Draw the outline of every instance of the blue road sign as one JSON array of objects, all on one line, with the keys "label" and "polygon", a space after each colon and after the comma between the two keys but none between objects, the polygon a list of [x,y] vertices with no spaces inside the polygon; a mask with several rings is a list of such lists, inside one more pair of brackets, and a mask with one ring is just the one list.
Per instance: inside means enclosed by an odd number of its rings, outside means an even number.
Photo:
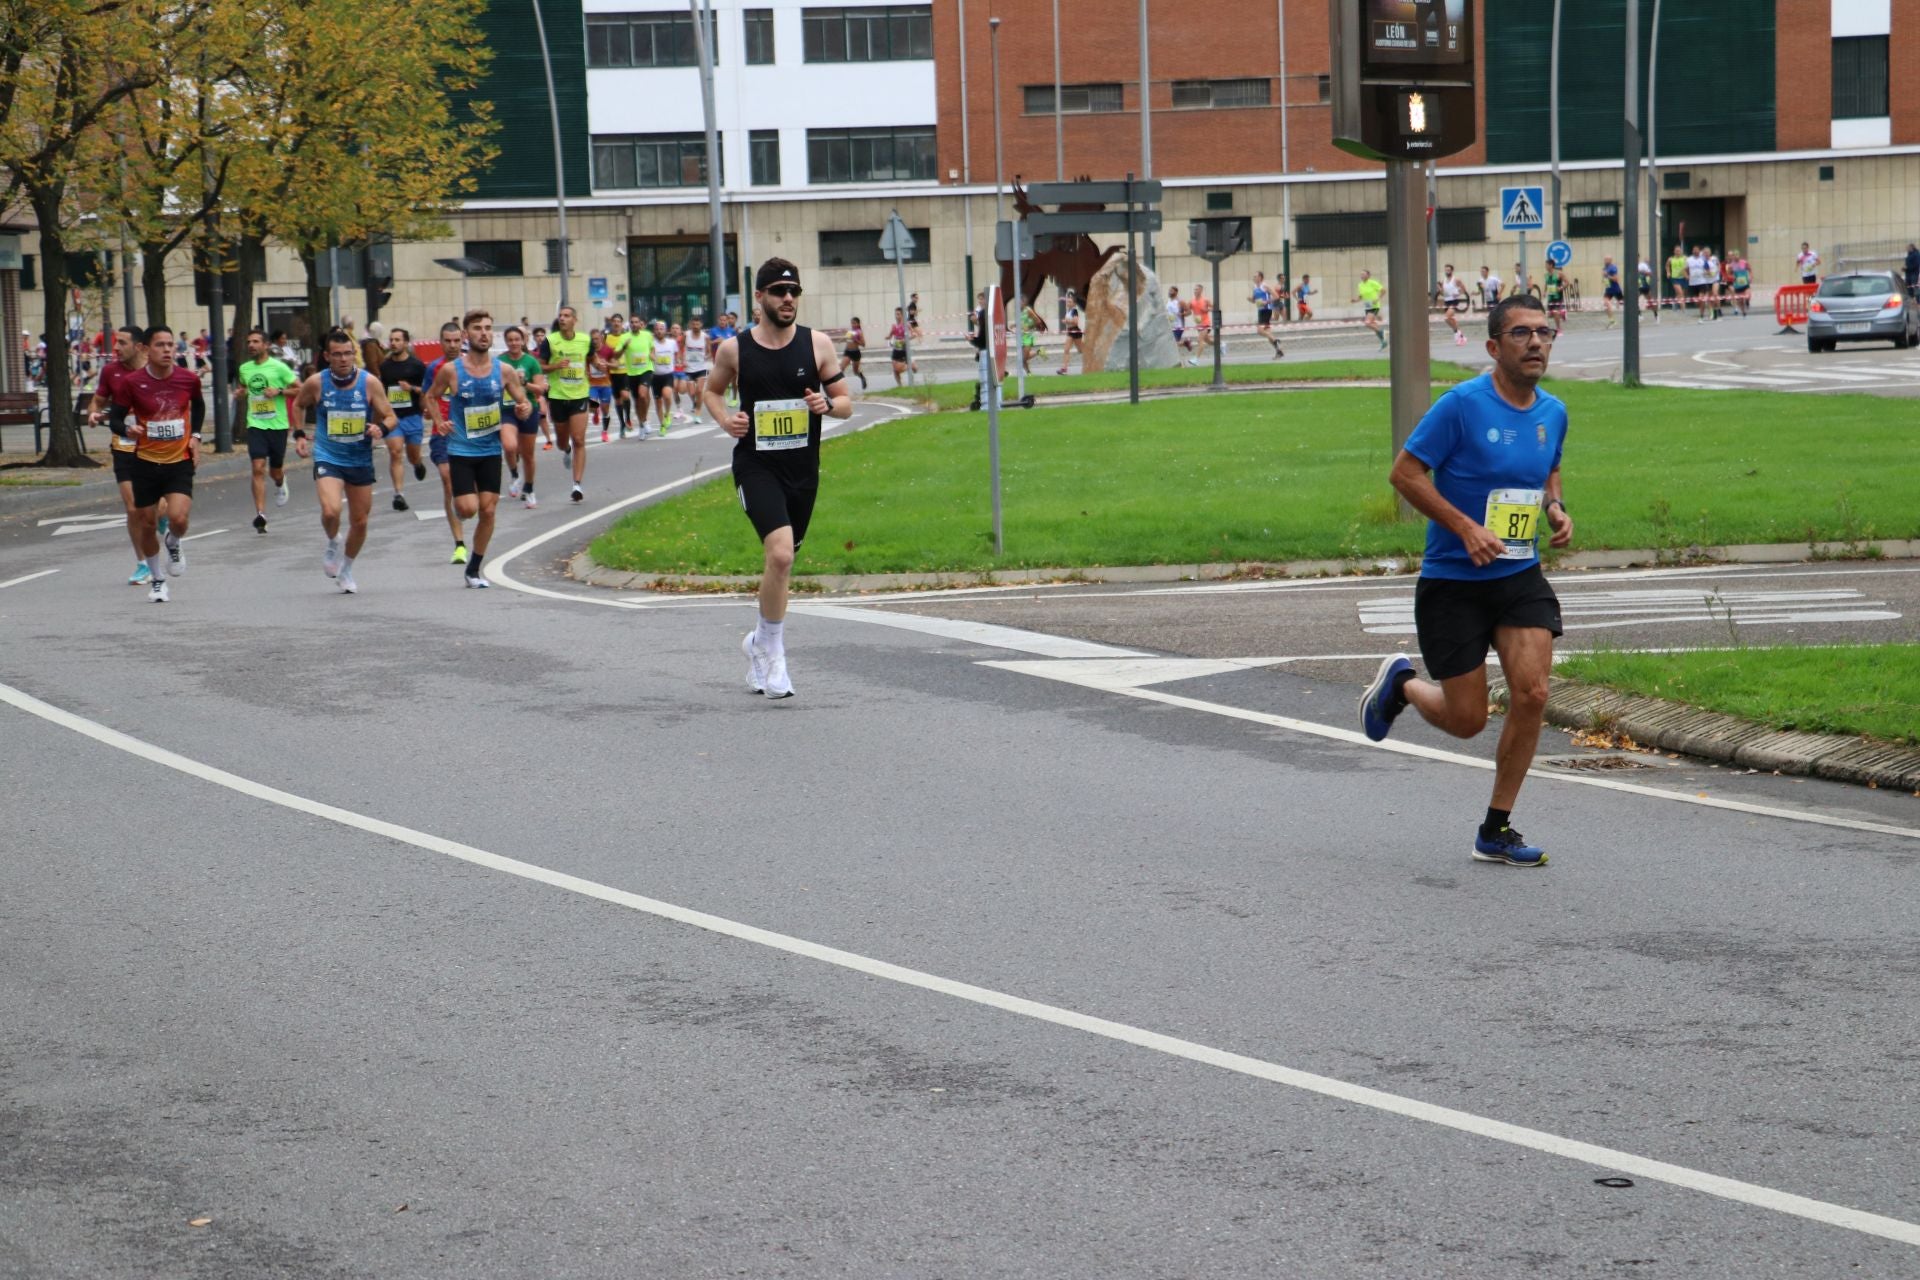
[{"label": "blue road sign", "polygon": [[1565,268],[1570,262],[1573,255],[1571,244],[1563,240],[1555,240],[1549,244],[1546,250],[1546,259],[1551,266],[1557,269]]},{"label": "blue road sign", "polygon": [[1509,231],[1542,230],[1544,226],[1544,187],[1539,185],[1501,188],[1501,229]]}]

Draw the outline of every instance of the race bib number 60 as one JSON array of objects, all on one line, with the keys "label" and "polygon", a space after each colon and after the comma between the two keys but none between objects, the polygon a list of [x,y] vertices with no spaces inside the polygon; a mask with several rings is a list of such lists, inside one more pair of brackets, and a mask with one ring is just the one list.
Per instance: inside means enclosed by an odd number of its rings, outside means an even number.
[{"label": "race bib number 60", "polygon": [[499,431],[502,420],[501,405],[497,402],[474,405],[468,408],[465,413],[466,435],[470,438],[491,435]]},{"label": "race bib number 60", "polygon": [[756,402],[753,418],[756,450],[764,451],[786,450],[806,447],[810,431],[810,414],[804,399],[782,399]]},{"label": "race bib number 60", "polygon": [[1534,559],[1543,490],[1495,489],[1488,494],[1484,525],[1505,543],[1505,547],[1498,559]]}]

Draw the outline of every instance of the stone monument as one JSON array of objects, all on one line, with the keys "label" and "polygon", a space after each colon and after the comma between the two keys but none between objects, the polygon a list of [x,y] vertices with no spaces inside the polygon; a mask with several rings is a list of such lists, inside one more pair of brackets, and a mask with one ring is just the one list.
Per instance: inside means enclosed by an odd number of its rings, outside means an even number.
[{"label": "stone monument", "polygon": [[[1085,366],[1087,370],[1125,371],[1128,367],[1128,294],[1129,258],[1124,248],[1107,259],[1095,273],[1089,286],[1085,308]],[[1174,367],[1179,363],[1162,285],[1156,273],[1142,263],[1138,272],[1139,358],[1141,369]]]}]

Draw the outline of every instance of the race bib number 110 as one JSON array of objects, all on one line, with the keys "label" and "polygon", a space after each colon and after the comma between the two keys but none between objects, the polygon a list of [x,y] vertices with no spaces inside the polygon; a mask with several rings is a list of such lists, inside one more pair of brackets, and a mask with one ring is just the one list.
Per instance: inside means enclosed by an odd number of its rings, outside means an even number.
[{"label": "race bib number 110", "polygon": [[756,449],[763,451],[787,450],[806,447],[810,432],[810,414],[804,399],[761,400],[755,404],[753,419]]}]

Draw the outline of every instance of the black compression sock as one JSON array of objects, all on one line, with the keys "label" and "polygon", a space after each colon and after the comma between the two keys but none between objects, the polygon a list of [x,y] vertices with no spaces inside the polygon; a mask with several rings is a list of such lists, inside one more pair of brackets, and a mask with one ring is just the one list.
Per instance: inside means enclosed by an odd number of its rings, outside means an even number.
[{"label": "black compression sock", "polygon": [[480,576],[482,562],[485,552],[472,552],[466,567],[466,574],[470,577]]},{"label": "black compression sock", "polygon": [[1407,701],[1404,691],[1406,684],[1414,678],[1413,670],[1406,670],[1397,674],[1392,681],[1392,696],[1398,703],[1405,705]]},{"label": "black compression sock", "polygon": [[1486,818],[1480,829],[1480,833],[1483,838],[1492,839],[1510,824],[1511,811],[1488,807]]}]

